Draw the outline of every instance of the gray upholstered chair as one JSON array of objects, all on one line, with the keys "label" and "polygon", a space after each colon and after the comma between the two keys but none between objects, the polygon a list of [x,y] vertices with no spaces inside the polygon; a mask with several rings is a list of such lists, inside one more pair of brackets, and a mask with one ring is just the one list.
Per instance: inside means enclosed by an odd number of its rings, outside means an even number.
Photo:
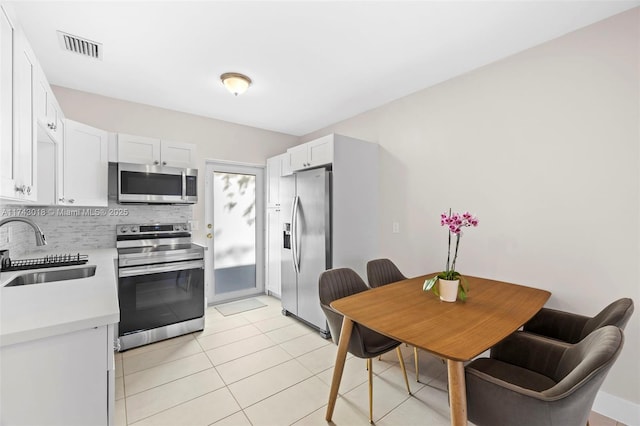
[{"label": "gray upholstered chair", "polygon": [[[407,279],[390,259],[386,258],[382,258],[369,261],[367,264],[367,279],[371,288],[375,288],[395,282]],[[414,357],[416,381],[419,381],[419,373],[418,350],[415,346],[414,349]]]},{"label": "gray upholstered chair", "polygon": [[611,303],[595,316],[591,317],[545,308],[541,309],[531,320],[524,325],[523,332],[531,333],[570,343],[577,343],[596,329],[608,325],[613,325],[618,327],[624,329],[628,321],[634,310],[634,305],[632,300],[628,298],[622,298]]},{"label": "gray upholstered chair", "polygon": [[390,259],[384,258],[369,261],[367,264],[367,279],[371,288],[379,287],[391,283],[407,279]]},{"label": "gray upholstered chair", "polygon": [[[321,307],[326,315],[332,338],[335,344],[339,343],[340,335],[342,326],[343,316],[329,306],[332,301],[370,289],[356,272],[348,268],[340,268],[326,271],[321,274],[319,280],[319,293]],[[401,342],[392,339],[354,322],[351,337],[349,343],[348,352],[357,357],[366,359],[369,382],[369,421],[373,423],[373,392],[372,375],[373,367],[372,358],[396,349],[399,360],[403,372],[408,394],[410,390],[403,358],[399,348]]]},{"label": "gray upholstered chair", "polygon": [[476,359],[465,367],[468,411],[469,420],[479,426],[532,426],[555,425],[559,426],[586,425],[596,394],[609,370],[618,356],[623,345],[623,332],[619,327],[609,325],[596,330],[576,344],[568,344],[525,333],[515,333],[491,349],[490,358]]}]

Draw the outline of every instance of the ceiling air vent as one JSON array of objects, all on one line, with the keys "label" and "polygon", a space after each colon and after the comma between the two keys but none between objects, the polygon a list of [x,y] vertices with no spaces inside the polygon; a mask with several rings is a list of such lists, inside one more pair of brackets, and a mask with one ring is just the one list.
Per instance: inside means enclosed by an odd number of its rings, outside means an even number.
[{"label": "ceiling air vent", "polygon": [[61,47],[65,50],[96,59],[102,60],[103,56],[102,48],[102,44],[86,39],[66,33],[57,30],[58,37]]}]

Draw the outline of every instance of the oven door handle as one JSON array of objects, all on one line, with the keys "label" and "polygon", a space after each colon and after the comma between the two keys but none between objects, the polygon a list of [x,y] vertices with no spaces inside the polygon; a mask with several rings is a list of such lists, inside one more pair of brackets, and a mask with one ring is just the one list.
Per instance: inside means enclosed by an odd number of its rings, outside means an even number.
[{"label": "oven door handle", "polygon": [[118,275],[120,277],[129,277],[134,276],[176,271],[193,269],[204,268],[204,260],[195,260],[197,261],[180,262],[168,264],[150,265],[139,266],[135,267],[119,268]]}]

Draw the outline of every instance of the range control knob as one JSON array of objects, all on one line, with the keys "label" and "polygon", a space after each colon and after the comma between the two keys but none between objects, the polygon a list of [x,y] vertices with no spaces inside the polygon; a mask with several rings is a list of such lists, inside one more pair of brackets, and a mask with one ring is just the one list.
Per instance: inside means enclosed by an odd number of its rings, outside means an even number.
[{"label": "range control knob", "polygon": [[138,227],[132,227],[131,230],[131,232],[135,232],[134,233],[139,231]]},{"label": "range control knob", "polygon": [[124,233],[128,232],[129,231],[129,227],[125,226],[121,227],[121,232]]}]

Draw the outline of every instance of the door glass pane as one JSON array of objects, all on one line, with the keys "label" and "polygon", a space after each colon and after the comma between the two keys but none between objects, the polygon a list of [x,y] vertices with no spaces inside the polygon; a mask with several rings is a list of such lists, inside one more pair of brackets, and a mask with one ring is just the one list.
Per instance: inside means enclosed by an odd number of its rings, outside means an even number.
[{"label": "door glass pane", "polygon": [[214,286],[216,294],[225,293],[249,289],[256,287],[256,194],[255,190],[256,182],[255,175],[220,172],[214,172],[214,268]]}]

